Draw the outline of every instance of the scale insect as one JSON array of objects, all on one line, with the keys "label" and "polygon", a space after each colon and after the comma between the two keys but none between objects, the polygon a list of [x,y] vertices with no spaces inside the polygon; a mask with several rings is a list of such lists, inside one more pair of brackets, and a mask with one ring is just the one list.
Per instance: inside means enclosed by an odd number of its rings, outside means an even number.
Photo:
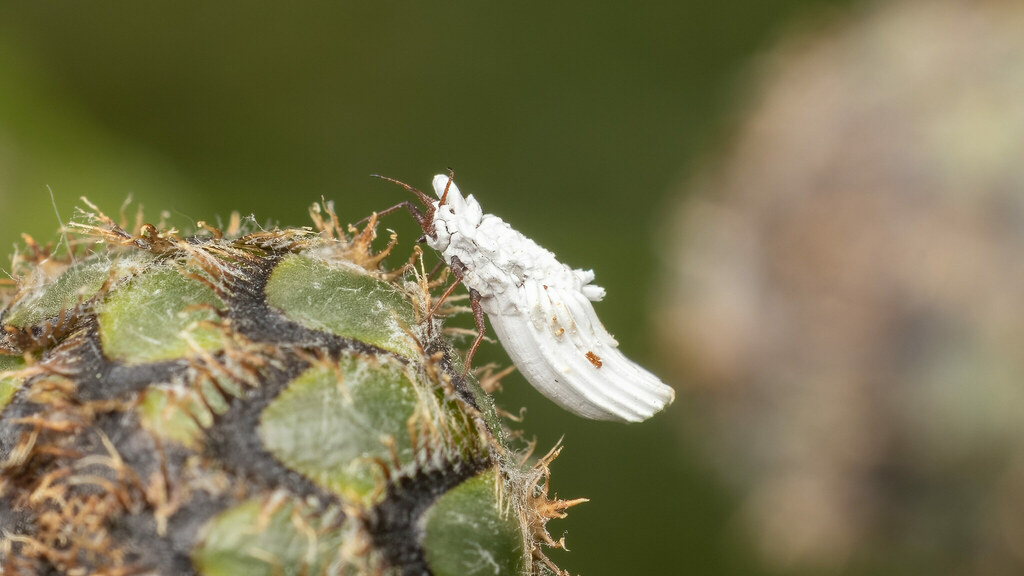
[{"label": "scale insect", "polygon": [[380,176],[409,190],[422,204],[422,210],[408,200],[381,213],[407,207],[422,228],[427,245],[438,251],[457,279],[443,294],[442,302],[460,282],[468,288],[478,334],[465,359],[468,366],[485,333],[484,313],[518,370],[540,392],[570,412],[589,419],[629,422],[644,421],[674,401],[674,390],[621,353],[617,343],[600,322],[591,302],[602,300],[606,291],[594,284],[594,271],[573,269],[557,260],[554,254],[517,231],[497,216],[484,213],[473,195],[463,196],[450,175],[435,175],[432,184],[438,199],[434,200],[416,188],[393,179]]}]

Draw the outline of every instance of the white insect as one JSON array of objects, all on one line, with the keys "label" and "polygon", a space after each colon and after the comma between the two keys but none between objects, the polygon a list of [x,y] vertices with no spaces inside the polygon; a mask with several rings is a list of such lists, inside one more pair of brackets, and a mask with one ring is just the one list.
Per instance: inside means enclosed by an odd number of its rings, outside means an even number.
[{"label": "white insect", "polygon": [[411,211],[423,229],[427,245],[438,251],[459,280],[469,289],[479,334],[467,357],[467,366],[484,333],[483,311],[491,321],[495,332],[519,371],[535,388],[562,407],[582,417],[601,420],[636,422],[649,418],[674,400],[674,390],[619,352],[616,341],[601,324],[591,302],[603,299],[606,290],[591,283],[595,276],[592,270],[575,270],[558,261],[554,255],[494,215],[484,213],[473,195],[464,197],[449,175],[436,175],[433,180],[436,202],[412,187],[391,179],[416,194],[425,207],[425,214],[410,203],[400,204]]}]

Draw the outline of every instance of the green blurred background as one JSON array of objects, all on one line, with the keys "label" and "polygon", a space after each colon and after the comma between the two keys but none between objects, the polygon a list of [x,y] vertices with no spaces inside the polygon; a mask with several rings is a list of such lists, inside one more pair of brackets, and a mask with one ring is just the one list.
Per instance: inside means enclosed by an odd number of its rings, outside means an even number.
[{"label": "green blurred background", "polygon": [[[129,193],[154,216],[166,208],[180,227],[235,210],[292,225],[308,224],[307,207],[322,196],[337,201],[343,219],[353,221],[405,198],[400,189],[367,177],[380,172],[426,188],[431,175],[452,166],[463,189],[477,194],[483,205],[575,266],[593,267],[609,296],[598,312],[629,355],[658,372],[649,319],[657,264],[655,237],[672,190],[696,158],[715,146],[731,112],[741,100],[750,63],[785,30],[848,9],[849,3],[802,1],[479,3],[433,2],[313,3],[173,1],[169,2],[107,3],[25,2],[0,6],[0,242],[10,248],[23,232],[52,241],[57,224],[46,186],[51,187],[65,221],[82,194],[113,213]],[[528,407],[523,428],[547,448],[564,436],[565,451],[554,466],[553,489],[561,496],[591,498],[552,530],[567,530],[570,553],[554,553],[555,560],[575,574],[768,574],[732,526],[736,503],[678,437],[687,398],[648,424],[629,426],[583,421],[559,409],[512,375],[500,400],[506,408]],[[398,213],[384,222],[401,233],[403,254],[417,235],[410,218]],[[480,359],[505,361],[497,346],[487,346]]]}]

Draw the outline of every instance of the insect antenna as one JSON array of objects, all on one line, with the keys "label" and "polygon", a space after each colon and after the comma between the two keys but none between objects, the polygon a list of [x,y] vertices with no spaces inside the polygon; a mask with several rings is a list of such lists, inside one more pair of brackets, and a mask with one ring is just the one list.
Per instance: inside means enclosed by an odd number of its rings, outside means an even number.
[{"label": "insect antenna", "polygon": [[433,225],[433,218],[435,210],[432,199],[417,188],[396,179],[376,174],[371,174],[372,177],[378,178],[398,185],[410,192],[414,194],[423,205],[425,211],[421,212],[414,204],[408,201],[402,202],[384,210],[378,213],[378,215],[385,215],[402,208],[408,209],[426,234],[433,236],[434,232]]},{"label": "insect antenna", "polygon": [[451,185],[454,180],[454,170],[449,167],[448,169],[449,177],[444,189],[442,196],[440,197],[439,206],[445,205],[448,193]]}]

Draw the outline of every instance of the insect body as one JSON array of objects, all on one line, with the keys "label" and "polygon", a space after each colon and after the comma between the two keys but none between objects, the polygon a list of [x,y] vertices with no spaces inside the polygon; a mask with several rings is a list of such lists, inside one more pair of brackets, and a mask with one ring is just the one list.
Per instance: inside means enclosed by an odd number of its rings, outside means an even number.
[{"label": "insect body", "polygon": [[423,228],[427,244],[438,252],[469,291],[479,333],[467,359],[467,364],[483,335],[483,311],[491,321],[494,330],[518,369],[536,389],[564,408],[585,418],[634,422],[647,419],[673,401],[675,391],[622,354],[598,318],[591,302],[603,299],[605,290],[593,284],[593,271],[573,269],[558,261],[553,253],[536,244],[496,216],[484,213],[473,195],[464,197],[449,176],[439,175],[432,179],[437,201],[406,185],[424,203],[425,213],[406,203]]}]

